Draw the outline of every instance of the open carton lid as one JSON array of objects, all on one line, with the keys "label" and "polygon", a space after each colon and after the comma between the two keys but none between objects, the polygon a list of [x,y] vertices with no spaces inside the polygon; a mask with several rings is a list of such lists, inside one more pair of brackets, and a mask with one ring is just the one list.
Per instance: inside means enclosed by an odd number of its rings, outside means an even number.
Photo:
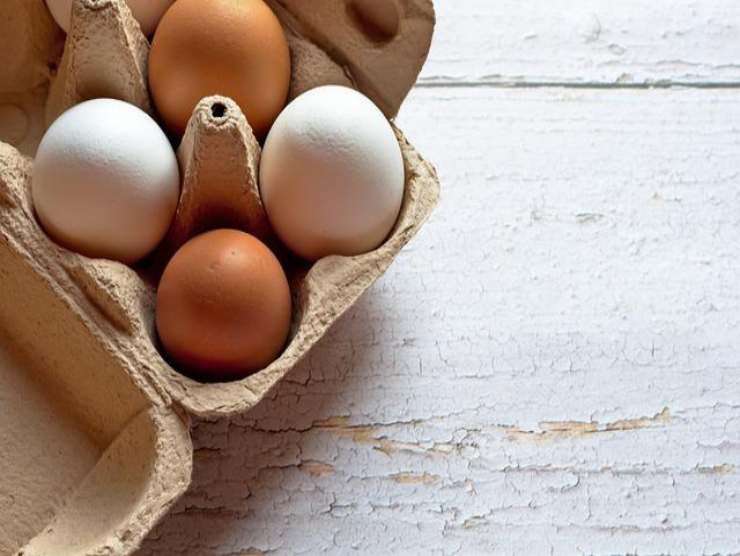
[{"label": "open carton lid", "polygon": [[[105,333],[94,320],[95,312],[70,275],[70,270],[43,256],[17,227],[23,219],[24,190],[5,188],[0,196],[0,381],[0,442],[4,454],[0,461],[0,553],[32,555],[101,554],[130,554],[189,484],[193,455],[186,418],[179,417],[169,402],[129,370],[131,363],[102,343],[98,334]],[[22,183],[30,168],[30,160],[15,156],[10,147],[0,143],[0,180],[14,175],[13,183]]]}]

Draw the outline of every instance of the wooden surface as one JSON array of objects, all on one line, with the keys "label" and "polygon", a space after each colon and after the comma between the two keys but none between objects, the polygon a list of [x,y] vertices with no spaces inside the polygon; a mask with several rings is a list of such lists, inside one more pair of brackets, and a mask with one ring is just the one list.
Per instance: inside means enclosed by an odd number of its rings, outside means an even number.
[{"label": "wooden surface", "polygon": [[400,125],[442,174],[443,202],[428,225],[379,282],[265,403],[243,419],[195,424],[196,463],[193,489],[147,542],[141,554],[233,556],[251,554],[740,554],[740,88],[740,4],[733,0],[646,2],[638,0],[465,1],[437,0],[440,27],[429,63],[399,118]]}]

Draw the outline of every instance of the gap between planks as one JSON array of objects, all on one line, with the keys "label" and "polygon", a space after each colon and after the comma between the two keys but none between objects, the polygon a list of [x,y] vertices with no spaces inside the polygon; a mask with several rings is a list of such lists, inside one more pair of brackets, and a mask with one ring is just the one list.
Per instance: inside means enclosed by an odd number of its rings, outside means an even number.
[{"label": "gap between planks", "polygon": [[622,89],[626,90],[677,89],[733,89],[740,88],[740,82],[715,82],[697,83],[677,81],[662,81],[635,83],[579,82],[533,81],[495,80],[460,81],[444,79],[423,81],[416,82],[415,88],[423,89],[439,89],[446,88],[450,89],[479,88],[500,89],[513,88],[531,89],[544,88],[580,89]]}]

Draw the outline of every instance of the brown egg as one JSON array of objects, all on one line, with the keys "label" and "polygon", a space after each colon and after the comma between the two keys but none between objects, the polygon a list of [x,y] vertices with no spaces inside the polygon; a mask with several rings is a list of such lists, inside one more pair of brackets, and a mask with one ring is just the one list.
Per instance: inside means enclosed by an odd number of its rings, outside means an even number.
[{"label": "brown egg", "polygon": [[279,261],[263,243],[253,236],[240,231],[223,229],[209,232],[193,238],[178,250],[165,269],[159,285],[156,308],[156,324],[161,343],[172,360],[187,374],[209,380],[224,380],[241,378],[268,365],[278,356],[285,344],[291,321],[291,296],[287,280]]},{"label": "brown egg", "polygon": [[286,102],[290,78],[290,55],[285,34],[276,16],[263,0],[177,0],[162,18],[154,36],[149,59],[149,81],[151,93],[156,107],[167,126],[174,133],[183,134],[195,106],[203,97],[218,94],[232,98],[241,108],[257,137],[263,138]]}]

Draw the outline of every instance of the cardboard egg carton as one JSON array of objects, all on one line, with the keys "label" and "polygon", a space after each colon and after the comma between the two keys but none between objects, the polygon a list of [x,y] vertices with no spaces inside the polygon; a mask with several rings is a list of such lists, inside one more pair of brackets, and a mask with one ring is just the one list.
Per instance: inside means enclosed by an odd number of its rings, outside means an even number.
[{"label": "cardboard egg carton", "polygon": [[[25,555],[130,554],[189,485],[192,461],[188,416],[227,416],[248,411],[291,369],[391,263],[403,246],[415,235],[438,201],[438,176],[396,129],[406,166],[406,189],[401,213],[390,238],[374,252],[354,257],[327,257],[310,266],[291,258],[274,240],[259,197],[257,182],[260,148],[237,104],[225,97],[208,97],[197,106],[178,150],[183,186],[178,213],[162,246],[147,262],[133,269],[113,261],[86,258],[54,244],[38,226],[29,197],[34,153],[46,127],[64,110],[91,97],[114,97],[133,103],[154,115],[147,88],[146,70],[149,45],[123,0],[75,0],[70,33],[67,38],[52,20],[42,0],[3,0],[0,4],[0,142],[0,200],[0,446],[0,553]],[[283,354],[270,366],[242,380],[226,383],[200,383],[177,372],[159,352],[154,323],[155,286],[162,266],[178,246],[198,232],[221,226],[238,227],[261,237],[278,251],[289,277],[295,301],[291,336]],[[321,84],[340,84],[355,87],[371,97],[389,117],[394,116],[415,80],[429,50],[435,15],[430,0],[268,0],[285,27],[293,61],[290,98]]]}]

